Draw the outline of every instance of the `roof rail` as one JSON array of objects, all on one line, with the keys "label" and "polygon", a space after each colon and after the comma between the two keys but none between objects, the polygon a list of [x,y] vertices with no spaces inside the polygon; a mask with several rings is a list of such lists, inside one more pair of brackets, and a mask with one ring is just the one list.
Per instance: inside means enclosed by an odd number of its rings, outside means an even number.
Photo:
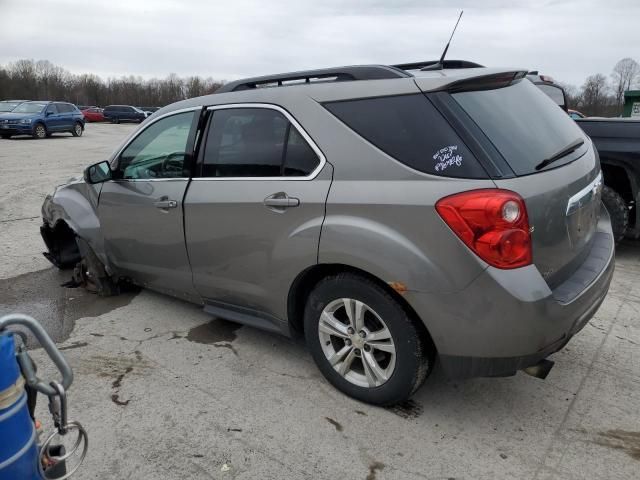
[{"label": "roof rail", "polygon": [[[444,60],[442,68],[445,69],[453,69],[476,68],[484,68],[484,66],[474,62],[463,60]],[[393,67],[403,70],[421,70],[439,63],[438,59],[437,60],[426,61],[393,65]]]},{"label": "roof rail", "polygon": [[392,66],[380,65],[363,65],[361,66],[349,66],[294,72],[242,79],[227,83],[218,89],[215,93],[220,93],[238,91],[273,86],[285,86],[286,84],[307,83],[312,83],[326,81],[345,81],[386,79],[410,77],[413,75],[403,70]]}]

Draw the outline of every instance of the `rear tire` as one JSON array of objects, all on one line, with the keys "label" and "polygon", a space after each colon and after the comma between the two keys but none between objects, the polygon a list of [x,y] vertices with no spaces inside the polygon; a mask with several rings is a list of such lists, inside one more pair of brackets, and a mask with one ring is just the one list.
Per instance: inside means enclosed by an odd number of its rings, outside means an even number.
[{"label": "rear tire", "polygon": [[619,243],[624,237],[628,227],[629,219],[629,211],[626,203],[622,197],[614,190],[608,186],[604,186],[602,193],[602,200],[610,216],[615,243]]},{"label": "rear tire", "polygon": [[0,137],[3,139],[10,139],[11,137],[11,135],[7,134],[4,134],[0,135]]},{"label": "rear tire", "polygon": [[80,122],[76,122],[72,131],[71,132],[74,137],[78,137],[82,136],[83,132],[83,127],[81,123]]},{"label": "rear tire", "polygon": [[[304,320],[306,343],[318,367],[328,381],[339,390],[358,400],[377,405],[391,405],[407,400],[422,384],[430,371],[434,354],[409,313],[382,287],[368,278],[350,273],[344,273],[326,278],[318,283],[309,296],[305,309]],[[347,309],[352,312],[348,317]]]}]

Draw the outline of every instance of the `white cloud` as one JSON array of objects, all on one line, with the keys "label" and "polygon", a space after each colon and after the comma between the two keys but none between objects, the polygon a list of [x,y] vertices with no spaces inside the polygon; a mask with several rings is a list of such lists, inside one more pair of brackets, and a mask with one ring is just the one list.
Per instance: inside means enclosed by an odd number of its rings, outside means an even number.
[{"label": "white cloud", "polygon": [[491,0],[487,1],[403,0],[275,0],[268,2],[257,0],[212,1],[204,0],[112,0],[105,2],[74,0],[0,0],[0,40],[5,46],[0,53],[0,64],[23,58],[47,59],[76,73],[90,72],[105,76],[135,75],[163,77],[172,71],[182,76],[194,74],[227,79],[309,68],[361,63],[394,63],[438,58],[461,7],[465,12],[448,57],[472,60],[490,66],[512,66],[536,69],[569,83],[580,84],[588,74],[599,72],[609,74],[616,61],[625,56],[640,58],[640,30],[637,26],[640,4],[637,0],[527,1]]}]

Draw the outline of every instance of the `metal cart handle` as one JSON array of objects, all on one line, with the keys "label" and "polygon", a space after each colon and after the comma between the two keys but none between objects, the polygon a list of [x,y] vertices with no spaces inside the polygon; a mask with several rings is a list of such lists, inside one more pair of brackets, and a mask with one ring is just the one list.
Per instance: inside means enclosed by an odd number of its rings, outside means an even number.
[{"label": "metal cart handle", "polygon": [[[30,330],[47,353],[60,372],[62,377],[61,383],[66,391],[73,381],[73,373],[71,368],[48,334],[36,320],[29,316],[21,314],[10,314],[0,318],[0,332],[13,325],[20,325]],[[27,384],[38,391],[49,397],[57,395],[57,391],[46,382],[37,377],[35,367],[26,350],[20,349],[16,356]]]}]

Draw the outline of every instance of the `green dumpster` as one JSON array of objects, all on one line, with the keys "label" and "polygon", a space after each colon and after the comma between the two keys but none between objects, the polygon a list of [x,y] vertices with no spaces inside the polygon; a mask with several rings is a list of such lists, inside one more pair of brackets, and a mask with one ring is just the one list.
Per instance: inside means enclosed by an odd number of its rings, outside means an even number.
[{"label": "green dumpster", "polygon": [[623,117],[627,117],[640,118],[640,90],[629,90],[624,93],[625,102],[624,104]]}]

